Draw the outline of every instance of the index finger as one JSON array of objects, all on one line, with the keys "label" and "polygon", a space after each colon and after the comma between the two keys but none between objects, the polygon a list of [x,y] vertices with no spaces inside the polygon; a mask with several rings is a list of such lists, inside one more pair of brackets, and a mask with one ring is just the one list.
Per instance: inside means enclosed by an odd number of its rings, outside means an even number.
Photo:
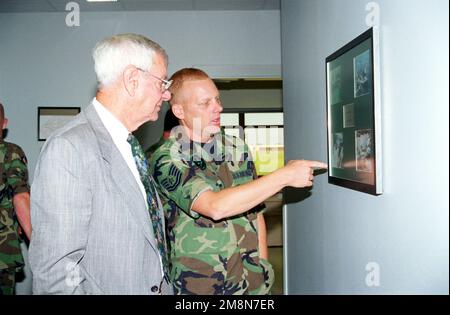
[{"label": "index finger", "polygon": [[318,161],[304,161],[306,165],[312,168],[319,169],[327,169],[328,167],[329,166],[325,163]]}]

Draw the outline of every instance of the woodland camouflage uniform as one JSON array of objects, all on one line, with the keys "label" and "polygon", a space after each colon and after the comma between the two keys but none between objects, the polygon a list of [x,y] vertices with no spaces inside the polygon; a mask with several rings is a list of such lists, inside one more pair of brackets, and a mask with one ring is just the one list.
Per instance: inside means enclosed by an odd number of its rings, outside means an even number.
[{"label": "woodland camouflage uniform", "polygon": [[0,172],[1,176],[0,183],[0,294],[13,294],[15,283],[15,273],[23,268],[24,262],[21,252],[18,233],[18,223],[13,206],[13,196],[17,194],[30,191],[28,181],[27,161],[24,153],[20,147],[14,144],[0,140]]},{"label": "woodland camouflage uniform", "polygon": [[274,280],[273,268],[269,262],[260,258],[258,248],[257,213],[264,209],[263,205],[235,217],[214,221],[191,210],[192,205],[201,193],[207,190],[217,191],[249,182],[256,178],[256,171],[247,146],[241,139],[217,133],[211,143],[202,144],[190,141],[183,132],[173,134],[152,156],[150,167],[164,205],[164,209],[167,222],[171,265],[170,277],[174,287],[175,294],[201,294],[216,295],[269,294]]}]

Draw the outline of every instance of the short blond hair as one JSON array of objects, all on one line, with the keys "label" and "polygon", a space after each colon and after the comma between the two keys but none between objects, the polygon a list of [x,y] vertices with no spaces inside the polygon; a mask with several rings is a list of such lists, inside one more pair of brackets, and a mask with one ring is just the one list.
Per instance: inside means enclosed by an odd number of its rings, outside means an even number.
[{"label": "short blond hair", "polygon": [[180,101],[180,96],[182,92],[182,88],[184,83],[190,81],[210,79],[207,73],[202,70],[194,68],[183,68],[174,73],[169,80],[174,80],[169,90],[172,95],[171,100],[168,102],[172,105]]}]

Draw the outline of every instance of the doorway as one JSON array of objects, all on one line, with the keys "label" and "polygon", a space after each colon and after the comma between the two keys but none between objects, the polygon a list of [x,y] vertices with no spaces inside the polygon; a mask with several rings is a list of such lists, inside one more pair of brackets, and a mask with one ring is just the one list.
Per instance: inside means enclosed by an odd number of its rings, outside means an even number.
[{"label": "doorway", "polygon": [[[221,124],[226,134],[242,138],[248,145],[253,157],[258,176],[264,176],[284,166],[284,121],[282,103],[282,79],[221,79],[214,80],[221,93],[222,104],[224,109],[221,115]],[[277,295],[283,294],[283,246],[282,193],[280,192],[265,201],[266,209],[264,213],[267,229],[269,260],[273,266],[275,273],[275,282],[271,293]]]}]

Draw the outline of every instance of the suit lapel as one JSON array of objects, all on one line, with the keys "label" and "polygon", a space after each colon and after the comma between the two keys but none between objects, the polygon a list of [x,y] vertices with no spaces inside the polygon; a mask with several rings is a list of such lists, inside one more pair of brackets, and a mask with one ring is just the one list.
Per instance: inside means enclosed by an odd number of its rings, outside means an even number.
[{"label": "suit lapel", "polygon": [[129,204],[127,208],[136,219],[142,229],[145,236],[155,250],[158,251],[155,238],[152,229],[149,213],[139,187],[134,177],[120,152],[115,145],[111,137],[101,121],[93,105],[92,104],[86,108],[84,112],[87,120],[96,135],[99,146],[104,162],[105,168],[108,174],[113,181],[117,190],[120,194]]}]

